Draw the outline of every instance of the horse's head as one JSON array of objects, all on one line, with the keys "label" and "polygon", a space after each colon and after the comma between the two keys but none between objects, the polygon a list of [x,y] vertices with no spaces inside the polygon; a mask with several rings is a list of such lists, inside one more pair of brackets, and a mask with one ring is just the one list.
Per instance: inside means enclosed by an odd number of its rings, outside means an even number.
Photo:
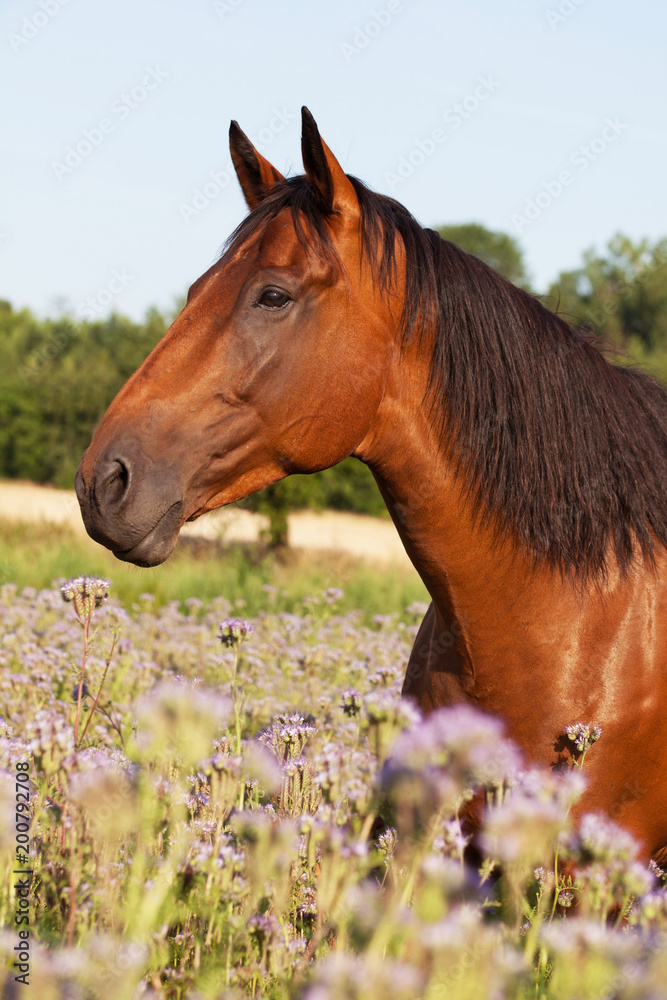
[{"label": "horse's head", "polygon": [[287,181],[256,150],[234,122],[230,130],[231,157],[251,213],[236,231],[221,259],[191,286],[185,307],[155,349],[115,397],[83,457],[75,482],[87,532],[120,558],[141,565],[157,565],[171,553],[182,523],[207,511],[242,498],[296,472],[312,472],[331,466],[354,452],[372,427],[394,351],[392,299],[379,293],[364,246],[363,217],[358,196],[360,185],[348,178],[323,141],[309,112],[304,108],[302,146],[305,174]]}]

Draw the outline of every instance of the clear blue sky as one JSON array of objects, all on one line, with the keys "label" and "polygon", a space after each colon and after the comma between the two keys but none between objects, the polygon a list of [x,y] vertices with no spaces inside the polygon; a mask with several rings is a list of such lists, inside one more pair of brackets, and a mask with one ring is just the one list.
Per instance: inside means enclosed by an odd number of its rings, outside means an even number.
[{"label": "clear blue sky", "polygon": [[[226,183],[228,122],[235,117],[281,171],[301,172],[299,107],[306,103],[343,166],[378,190],[395,195],[426,225],[474,221],[518,235],[537,289],[544,289],[560,270],[576,266],[585,247],[603,245],[617,229],[635,238],[667,236],[664,190],[667,161],[665,108],[667,8],[658,2],[604,0],[401,0],[87,0],[5,0],[0,11],[3,182],[0,209],[0,296],[45,315],[66,307],[76,313],[89,298],[99,316],[113,309],[139,318],[151,304],[166,309],[209,264],[245,210],[235,179]],[[538,204],[528,225],[522,223],[529,199]],[[82,142],[80,164],[65,150]]]}]

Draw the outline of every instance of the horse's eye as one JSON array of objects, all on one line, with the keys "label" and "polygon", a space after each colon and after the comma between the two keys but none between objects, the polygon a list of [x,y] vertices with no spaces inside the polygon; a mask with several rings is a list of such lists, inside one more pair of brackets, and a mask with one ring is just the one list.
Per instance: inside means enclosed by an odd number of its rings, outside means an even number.
[{"label": "horse's eye", "polygon": [[277,289],[270,288],[264,291],[258,300],[258,304],[265,307],[277,309],[285,307],[291,300],[289,296],[284,292]]}]

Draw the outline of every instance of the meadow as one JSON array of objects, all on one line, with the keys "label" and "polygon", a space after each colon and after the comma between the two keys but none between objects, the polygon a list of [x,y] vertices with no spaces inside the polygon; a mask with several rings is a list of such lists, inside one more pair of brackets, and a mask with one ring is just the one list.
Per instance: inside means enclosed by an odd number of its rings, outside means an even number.
[{"label": "meadow", "polygon": [[[424,718],[399,695],[408,655],[426,605],[414,581],[348,564],[280,564],[244,554],[183,555],[152,576],[107,561],[67,536],[5,525],[0,536],[2,574],[18,574],[0,587],[0,939],[2,997],[21,996],[20,983],[29,982],[39,1000],[188,1000],[263,997],[303,1000],[371,1000],[637,998],[662,998],[667,977],[667,898],[662,870],[637,861],[637,844],[608,818],[584,814],[573,820],[572,807],[585,792],[586,759],[605,752],[605,737],[591,720],[571,719],[569,764],[560,775],[532,770],[494,721],[462,705]],[[467,861],[468,833],[461,816],[474,795],[485,803],[474,865]]]},{"label": "meadow", "polygon": [[375,614],[398,612],[415,600],[427,601],[427,592],[415,571],[393,565],[379,566],[336,552],[290,549],[277,555],[260,544],[225,544],[196,539],[180,539],[175,552],[165,565],[152,569],[143,569],[119,561],[107,550],[65,527],[42,522],[14,522],[0,518],[0,583],[11,582],[19,586],[48,587],[54,579],[82,574],[113,577],[115,595],[129,609],[145,591],[152,593],[157,608],[174,599],[184,608],[184,601],[195,595],[206,604],[222,593],[235,606],[251,616],[268,607],[288,611],[299,608],[304,597],[330,586],[343,588],[342,610],[363,609],[365,622],[370,623]]}]

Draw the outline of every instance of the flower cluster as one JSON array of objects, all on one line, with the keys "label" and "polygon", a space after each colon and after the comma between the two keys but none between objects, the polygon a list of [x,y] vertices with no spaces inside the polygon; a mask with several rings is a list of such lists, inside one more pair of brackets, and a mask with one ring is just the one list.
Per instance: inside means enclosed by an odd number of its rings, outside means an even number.
[{"label": "flower cluster", "polygon": [[353,717],[359,714],[361,707],[361,696],[357,690],[349,688],[343,691],[341,697],[341,707],[345,715]]},{"label": "flower cluster", "polygon": [[390,827],[378,837],[378,848],[385,856],[385,864],[395,853],[398,841],[397,831],[393,828]]},{"label": "flower cluster", "polygon": [[596,861],[606,861],[616,858],[631,860],[636,856],[639,846],[632,836],[625,830],[602,814],[588,813],[583,816],[579,827],[578,842],[581,851],[589,858]]},{"label": "flower cluster", "polygon": [[580,752],[586,752],[596,741],[600,739],[603,730],[599,725],[591,723],[586,724],[579,722],[565,727],[565,732],[568,737],[575,745]]},{"label": "flower cluster", "polygon": [[377,760],[366,746],[352,749],[337,741],[332,741],[324,746],[322,750],[314,756],[312,760],[315,784],[321,790],[324,801],[331,806],[333,815],[339,815],[346,820],[351,812],[357,812],[365,807],[372,798],[377,774]]},{"label": "flower cluster", "polygon": [[91,616],[93,610],[100,607],[106,602],[111,584],[110,581],[102,578],[81,576],[71,579],[61,586],[61,597],[67,603],[73,603],[78,618],[82,621]]},{"label": "flower cluster", "polygon": [[[585,788],[587,767],[557,772],[528,769],[499,723],[462,704],[424,717],[400,693],[400,680],[424,604],[365,626],[361,612],[333,613],[338,592],[325,592],[313,614],[284,612],[267,597],[267,610],[254,619],[253,642],[244,648],[242,686],[232,683],[231,700],[221,698],[221,660],[229,667],[253,627],[230,614],[242,607],[219,597],[209,605],[141,596],[127,612],[106,595],[107,582],[78,579],[57,591],[0,587],[0,849],[16,849],[4,832],[30,825],[31,854],[40,859],[39,878],[31,888],[36,929],[31,975],[37,995],[49,995],[55,981],[62,996],[177,996],[192,1000],[222,983],[223,996],[297,996],[304,1000],[412,1000],[416,996],[568,998],[574,996],[658,997],[664,983],[667,894],[656,882],[666,866],[645,867],[630,836],[604,816],[575,813],[570,807]],[[80,711],[90,726],[76,741],[71,666],[80,661],[86,634],[65,602],[87,601],[100,640],[88,647],[85,680],[92,694]],[[17,935],[0,931],[0,993],[10,985]],[[577,725],[567,730],[583,753],[599,735],[599,726]],[[110,639],[121,624],[124,638],[115,646],[118,668],[102,690]],[[17,761],[30,789],[30,803],[15,814]],[[11,922],[14,903],[9,883],[0,892],[0,912]],[[467,864],[471,851],[482,852],[481,867]],[[480,806],[473,842],[468,819]]]},{"label": "flower cluster", "polygon": [[458,705],[451,708],[441,709],[433,713],[425,720],[419,719],[397,739],[392,749],[392,759],[401,766],[428,773],[446,766],[448,777],[460,784],[461,789],[500,783],[519,772],[522,760],[515,745],[503,737],[503,724],[497,719],[489,717],[466,705]]},{"label": "flower cluster", "polygon": [[218,636],[223,645],[232,648],[238,648],[247,637],[252,634],[254,630],[254,626],[244,619],[232,618],[226,618],[220,623]]},{"label": "flower cluster", "polygon": [[316,730],[314,725],[302,716],[297,714],[278,715],[271,726],[260,733],[259,738],[261,742],[269,748],[282,763],[296,759],[300,756],[308,739]]}]

